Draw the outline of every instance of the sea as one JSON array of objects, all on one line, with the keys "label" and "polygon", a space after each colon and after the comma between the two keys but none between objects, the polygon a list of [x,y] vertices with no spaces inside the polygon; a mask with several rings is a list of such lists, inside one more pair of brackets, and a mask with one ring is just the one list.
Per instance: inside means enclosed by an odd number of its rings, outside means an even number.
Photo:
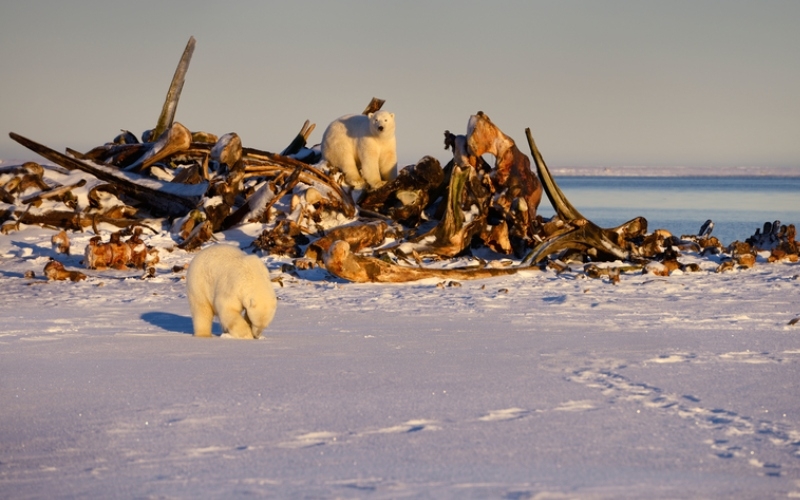
[{"label": "sea", "polygon": [[[672,175],[654,176],[618,175],[558,175],[554,172],[554,179],[565,196],[584,217],[602,227],[615,227],[638,216],[646,217],[648,224],[648,232],[658,229],[665,229],[677,236],[697,234],[704,223],[709,219],[714,222],[713,235],[726,245],[736,240],[743,241],[769,221],[800,227],[800,175],[776,176],[730,176],[688,176]],[[543,217],[550,217],[555,213],[545,195],[538,211]]]}]

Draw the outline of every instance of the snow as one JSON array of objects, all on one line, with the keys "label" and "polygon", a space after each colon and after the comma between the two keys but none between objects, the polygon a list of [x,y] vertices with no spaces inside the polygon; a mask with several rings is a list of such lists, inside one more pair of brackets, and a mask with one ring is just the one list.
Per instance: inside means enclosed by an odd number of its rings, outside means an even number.
[{"label": "snow", "polygon": [[[755,268],[717,274],[713,257],[686,256],[703,270],[662,278],[634,273],[622,275],[619,284],[586,278],[581,272],[527,271],[513,276],[442,286],[436,279],[409,284],[353,284],[334,279],[318,268],[289,275],[284,258],[263,256],[276,282],[279,306],[275,320],[259,341],[193,338],[182,270],[193,255],[180,250],[166,232],[142,235],[146,243],[161,249],[155,278],[141,279],[142,271],[83,270],[80,255],[57,255],[50,246],[52,231],[26,225],[0,238],[0,400],[0,498],[227,498],[243,496],[349,498],[797,498],[800,494],[800,325],[788,325],[800,312],[800,264],[767,264],[762,254]],[[81,282],[46,282],[40,275],[50,256],[89,276]],[[218,237],[246,248],[261,228],[247,224]],[[93,232],[71,234],[73,252],[80,254]]]}]

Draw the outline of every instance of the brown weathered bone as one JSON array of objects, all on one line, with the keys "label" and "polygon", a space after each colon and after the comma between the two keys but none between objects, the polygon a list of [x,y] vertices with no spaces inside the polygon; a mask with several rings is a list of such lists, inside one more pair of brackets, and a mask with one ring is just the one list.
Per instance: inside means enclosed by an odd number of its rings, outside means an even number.
[{"label": "brown weathered bone", "polygon": [[[438,225],[428,232],[416,237],[410,242],[414,251],[423,254],[432,254],[444,257],[453,257],[461,253],[469,246],[473,237],[481,231],[485,224],[486,214],[486,194],[477,192],[479,183],[475,169],[470,166],[461,167],[453,165],[447,195],[447,199],[442,202],[446,204],[444,214]],[[465,206],[468,211],[466,215],[464,211]]]},{"label": "brown weathered bone", "polygon": [[616,276],[617,282],[620,273],[638,271],[642,271],[643,265],[639,264],[626,264],[608,267],[599,267],[594,264],[589,264],[584,267],[585,274],[590,278],[599,279],[605,276],[613,280]]},{"label": "brown weathered bone", "polygon": [[336,240],[323,255],[324,267],[334,275],[352,282],[364,283],[368,282],[387,283],[396,283],[413,281],[430,278],[451,279],[477,279],[515,274],[520,268],[486,268],[464,269],[443,269],[421,268],[402,266],[372,257],[360,256],[351,251],[350,244],[346,241]]},{"label": "brown weathered bone", "polygon": [[199,209],[192,210],[184,216],[174,221],[170,230],[172,234],[178,237],[180,241],[186,240],[189,236],[195,227],[205,221],[206,221],[206,213]]},{"label": "brown weathered bone", "polygon": [[481,237],[487,246],[498,253],[508,254],[512,253],[513,249],[509,236],[509,231],[508,226],[505,221],[503,221],[493,226],[489,226],[490,230],[482,232]]},{"label": "brown weathered bone", "polygon": [[[268,214],[269,208],[282,197],[293,189],[299,181],[300,175],[306,166],[298,161],[294,170],[284,184],[281,190],[276,195],[260,197],[251,196],[248,201],[233,213],[227,216],[221,224],[220,229],[224,230],[239,224],[247,216],[255,213],[264,214]],[[263,200],[263,205],[255,206]],[[261,189],[268,189],[266,185]]]},{"label": "brown weathered bone", "polygon": [[600,260],[612,260],[616,259],[625,260],[630,257],[630,253],[617,245],[607,237],[604,229],[585,219],[577,219],[569,222],[574,229],[548,240],[537,246],[522,262],[532,265],[539,263],[548,256],[566,250],[577,250]]},{"label": "brown weathered bone", "polygon": [[330,192],[334,195],[340,206],[338,207],[346,217],[353,217],[356,212],[355,203],[350,195],[334,180],[315,167],[289,157],[250,148],[243,148],[245,168],[246,176],[275,175],[282,172],[288,175],[300,168],[299,181],[312,186],[320,187],[323,192]]},{"label": "brown weathered bone", "polygon": [[100,215],[83,215],[79,213],[59,210],[53,210],[42,214],[32,213],[28,211],[19,211],[12,208],[4,209],[0,208],[0,220],[5,220],[16,219],[17,222],[30,225],[40,225],[80,231],[84,228],[89,227],[98,223],[107,223],[122,228],[128,227],[143,222],[138,219],[127,219],[108,217]]},{"label": "brown weathered bone", "polygon": [[269,208],[277,201],[277,198],[271,189],[271,183],[264,183],[261,187],[248,197],[245,203],[233,212],[226,216],[221,225],[222,230],[228,229],[246,220],[269,218]]},{"label": "brown weathered bone", "polygon": [[563,194],[553,179],[536,144],[530,132],[530,128],[526,128],[525,131],[529,146],[532,153],[539,177],[542,183],[544,192],[547,196],[557,215],[563,220],[568,221],[578,219],[586,219],[577,209],[576,210]]},{"label": "brown weathered bone", "polygon": [[68,235],[63,229],[51,237],[51,244],[56,253],[61,253],[69,255],[70,251],[70,241]]},{"label": "brown weathered bone", "polygon": [[107,164],[112,164],[121,168],[126,167],[132,164],[145,153],[147,152],[151,145],[149,143],[121,144],[108,143],[101,146],[96,147],[89,151],[84,153],[74,150],[70,148],[66,148],[66,152],[71,156],[81,160]]},{"label": "brown weathered bone", "polygon": [[84,179],[82,179],[77,182],[70,185],[66,185],[55,188],[49,189],[45,191],[24,197],[19,201],[23,204],[33,204],[43,200],[49,199],[61,196],[69,192],[73,189],[84,186],[88,182]]},{"label": "brown weathered bone", "polygon": [[366,192],[363,198],[358,202],[361,209],[374,211],[387,216],[397,221],[410,225],[418,224],[423,211],[433,201],[431,193],[438,189],[444,180],[444,172],[438,161],[434,157],[426,156],[416,164],[402,169],[396,178],[376,189]]},{"label": "brown weathered bone", "polygon": [[[476,193],[468,188],[480,183],[476,178],[475,168],[454,166],[448,191],[447,205],[444,216],[440,224],[434,229],[435,240],[430,246],[438,256],[454,257],[468,247],[472,240],[473,236],[479,232],[485,224],[486,213],[485,206],[485,193]],[[470,213],[464,214],[464,205],[468,204],[467,209],[477,209],[477,214]],[[467,196],[467,191],[472,191],[472,197]],[[462,205],[464,199],[470,200]]]},{"label": "brown weathered bone", "polygon": [[44,174],[44,170],[42,166],[34,162],[26,162],[20,165],[12,165],[0,167],[0,174],[27,175],[33,175],[39,178],[42,178]]},{"label": "brown weathered bone", "polygon": [[362,113],[364,115],[368,115],[368,114],[376,112],[380,110],[385,102],[385,100],[373,97],[366,107]]},{"label": "brown weathered bone", "polygon": [[142,229],[138,227],[133,230],[133,234],[123,242],[121,232],[116,232],[111,234],[108,242],[103,243],[100,236],[92,237],[84,251],[84,265],[89,269],[105,269],[109,267],[119,270],[123,270],[132,267],[139,269],[143,269],[158,262],[158,251],[144,243],[141,238]]},{"label": "brown weathered bone", "polygon": [[154,265],[160,261],[157,249],[145,244],[141,237],[142,230],[141,227],[135,227],[132,234],[125,243],[131,248],[131,252],[130,265],[137,269],[145,269]]},{"label": "brown weathered bone", "polygon": [[209,160],[213,166],[211,170],[219,170],[224,167],[226,169],[231,169],[242,159],[242,142],[239,135],[233,132],[224,135],[220,137],[211,150]]},{"label": "brown weathered bone", "polygon": [[149,148],[145,154],[134,163],[124,169],[131,172],[141,172],[145,170],[155,163],[164,159],[176,153],[188,150],[191,145],[191,132],[184,126],[178,122],[174,122]]},{"label": "brown weathered bone", "polygon": [[258,238],[254,241],[252,245],[257,248],[270,254],[277,255],[285,255],[291,257],[300,257],[300,246],[308,244],[309,240],[307,236],[303,233],[299,225],[292,221],[284,219],[280,221],[270,230],[264,230]]},{"label": "brown weathered bone", "polygon": [[332,245],[338,241],[343,241],[348,243],[348,248],[353,252],[357,252],[365,248],[373,247],[380,244],[384,241],[388,225],[382,221],[375,221],[367,223],[345,226],[341,226],[333,229],[324,236],[312,242],[306,250],[304,257],[316,262],[321,262],[325,253],[329,250]]},{"label": "brown weathered bone", "polygon": [[782,260],[787,260],[791,262],[797,262],[800,258],[800,246],[796,240],[796,229],[794,224],[790,224],[787,226],[783,226],[782,229],[785,228],[782,232],[779,243],[771,250],[771,254],[768,259],[769,262],[776,262]]},{"label": "brown weathered bone", "polygon": [[569,224],[570,230],[548,239],[536,247],[522,262],[535,265],[549,255],[568,249],[577,250],[594,258],[604,260],[615,259],[626,260],[630,258],[631,252],[621,246],[621,236],[629,237],[644,234],[647,228],[646,219],[639,217],[614,229],[603,229],[585,218],[570,204],[553,179],[534,141],[529,128],[526,128],[526,135],[544,190],[556,212],[557,216]]},{"label": "brown weathered bone", "polygon": [[177,66],[160,115],[156,125],[152,132],[153,137],[157,138],[165,131],[172,126],[188,68],[195,48],[196,40],[191,35]]},{"label": "brown weathered bone", "polygon": [[27,162],[21,165],[11,166],[3,168],[0,173],[9,173],[14,176],[2,185],[2,190],[0,194],[4,202],[12,204],[15,202],[12,194],[22,193],[31,188],[37,189],[41,191],[47,191],[53,188],[44,181],[44,170],[42,166],[34,162]]},{"label": "brown weathered bone", "polygon": [[80,272],[67,270],[62,263],[56,260],[51,260],[44,266],[44,274],[48,280],[69,280],[75,282],[87,279],[86,275]]},{"label": "brown weathered bone", "polygon": [[[455,135],[445,130],[445,148],[453,149],[453,162],[445,169],[448,174],[454,166],[469,167],[476,171],[469,182],[473,192],[487,192],[491,199],[484,195],[478,196],[482,213],[486,215],[486,224],[476,233],[484,243],[497,252],[522,254],[531,246],[538,227],[536,211],[541,198],[541,184],[530,168],[530,160],[520,152],[513,140],[499,129],[482,111],[469,118],[467,135]],[[487,153],[495,155],[495,166],[494,171],[481,157]]]},{"label": "brown weathered bone", "polygon": [[296,154],[302,150],[306,145],[309,137],[315,128],[315,124],[310,122],[309,120],[306,120],[301,128],[300,132],[295,137],[286,148],[283,149],[280,153],[281,156],[288,156]]},{"label": "brown weathered bone", "polygon": [[525,200],[530,221],[534,218],[542,196],[542,185],[531,170],[529,158],[521,152],[512,139],[498,128],[483,111],[479,111],[476,115],[472,115],[468,123],[467,144],[471,155],[478,157],[488,153],[496,157],[495,169],[492,175],[498,192],[503,189],[520,191],[518,196]]},{"label": "brown weathered bone", "polygon": [[15,202],[15,198],[12,193],[11,193],[4,188],[7,186],[0,186],[0,202],[8,204],[14,204]]},{"label": "brown weathered bone", "polygon": [[99,179],[115,185],[120,192],[160,212],[173,216],[179,216],[194,208],[199,202],[207,188],[207,183],[188,186],[169,183],[131,173],[123,173],[108,166],[80,160],[66,155],[12,132],[9,135],[12,139],[45,158],[69,170],[80,170],[91,174]]},{"label": "brown weathered bone", "polygon": [[107,183],[97,183],[89,191],[87,195],[89,202],[89,206],[92,208],[102,208],[108,200],[116,200],[117,198],[118,192],[114,185]]},{"label": "brown weathered bone", "polygon": [[177,246],[180,248],[189,252],[197,250],[206,242],[213,238],[213,232],[211,223],[207,220],[202,222],[194,227],[187,238]]}]

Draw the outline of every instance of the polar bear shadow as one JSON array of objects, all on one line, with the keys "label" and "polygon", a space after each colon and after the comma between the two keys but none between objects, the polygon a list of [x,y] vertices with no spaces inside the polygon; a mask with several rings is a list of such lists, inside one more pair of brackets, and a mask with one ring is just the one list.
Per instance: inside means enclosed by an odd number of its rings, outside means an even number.
[{"label": "polar bear shadow", "polygon": [[[186,316],[165,312],[146,312],[141,315],[141,319],[153,325],[168,331],[179,333],[193,335],[193,326],[191,316]],[[212,335],[219,336],[223,333],[221,325],[215,321],[212,327]]]}]

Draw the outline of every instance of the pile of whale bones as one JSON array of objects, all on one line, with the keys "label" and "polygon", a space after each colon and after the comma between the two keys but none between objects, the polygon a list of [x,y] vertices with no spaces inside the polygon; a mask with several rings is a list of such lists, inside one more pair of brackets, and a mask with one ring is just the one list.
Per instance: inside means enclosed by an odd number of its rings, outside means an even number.
[{"label": "pile of whale bones", "polygon": [[[196,40],[190,38],[176,71],[155,128],[144,133],[141,141],[125,130],[115,140],[84,153],[69,149],[63,154],[12,132],[10,137],[55,165],[41,165],[33,162],[0,167],[0,220],[4,234],[20,228],[20,224],[36,224],[61,230],[52,238],[56,251],[69,253],[69,231],[82,231],[91,226],[95,235],[86,247],[83,264],[90,269],[142,267],[152,276],[159,251],[142,243],[143,231],[159,232],[153,225],[168,227],[178,247],[194,252],[216,234],[244,223],[263,223],[263,233],[253,241],[252,248],[293,258],[292,272],[320,266],[336,277],[355,282],[403,282],[431,278],[462,280],[492,277],[547,267],[562,272],[579,263],[587,276],[618,282],[620,272],[647,272],[664,277],[677,269],[687,272],[700,270],[698,265],[679,262],[682,250],[719,256],[717,272],[755,265],[757,252],[769,251],[768,261],[798,260],[795,226],[768,222],[745,241],[723,246],[711,233],[714,224],[708,220],[696,235],[677,237],[662,229],[647,233],[647,221],[639,216],[615,228],[602,228],[587,219],[568,201],[552,177],[528,128],[525,132],[537,173],[533,172],[528,156],[481,111],[469,118],[466,135],[445,132],[445,148],[453,151],[453,158],[444,168],[431,155],[399,171],[395,179],[365,191],[349,189],[340,173],[320,159],[319,150],[305,146],[315,125],[306,121],[297,136],[280,154],[243,147],[238,134],[216,135],[191,131],[173,119]],[[55,258],[44,269],[48,279],[84,279],[83,272],[66,270]],[[64,175],[77,171],[90,175],[68,185],[54,181],[48,173]],[[543,192],[557,212],[549,220],[536,213]],[[385,101],[373,97],[363,114],[379,110]],[[473,256],[467,266],[451,267],[448,262],[463,256]],[[99,225],[119,227],[103,242]],[[87,196],[75,196],[78,187],[89,191]],[[488,164],[483,155],[494,156],[494,166]]]}]

